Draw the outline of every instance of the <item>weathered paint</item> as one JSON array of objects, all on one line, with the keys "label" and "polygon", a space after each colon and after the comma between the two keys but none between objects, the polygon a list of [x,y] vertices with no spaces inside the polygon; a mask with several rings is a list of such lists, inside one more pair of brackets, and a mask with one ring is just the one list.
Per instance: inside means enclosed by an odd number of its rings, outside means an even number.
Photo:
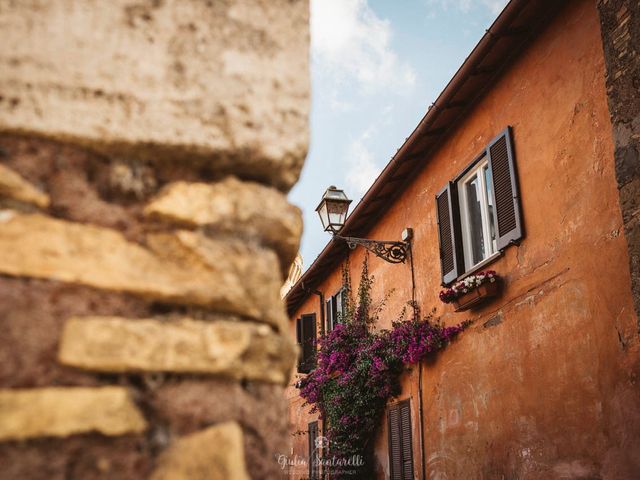
[{"label": "weathered paint", "polygon": [[[640,390],[635,382],[640,371],[640,347],[631,293],[627,250],[615,178],[612,135],[604,83],[604,63],[597,9],[593,1],[571,1],[474,108],[367,236],[376,239],[397,239],[404,227],[414,227],[413,245],[417,300],[424,312],[434,309],[447,326],[470,318],[474,325],[435,358],[423,364],[426,479],[461,479],[640,478]],[[434,195],[448,180],[454,177],[507,125],[512,125],[526,237],[519,246],[511,246],[490,266],[506,279],[502,296],[474,311],[457,313],[439,301],[440,273]],[[411,296],[411,275],[409,265],[391,265],[371,256],[369,270],[375,277],[374,298],[380,298],[395,288],[378,327],[387,328]],[[421,478],[417,378],[417,366],[402,378],[403,392],[399,399],[411,398],[415,476]],[[292,430],[304,430],[311,419],[293,387],[289,392]],[[374,448],[379,478],[388,477],[388,453],[384,421]],[[342,274],[336,269],[318,287],[327,296],[337,292]],[[359,248],[350,257],[352,280],[357,284],[364,254]],[[292,318],[319,310],[318,297],[311,294]],[[295,436],[292,445],[292,454],[307,455],[307,437]]]}]

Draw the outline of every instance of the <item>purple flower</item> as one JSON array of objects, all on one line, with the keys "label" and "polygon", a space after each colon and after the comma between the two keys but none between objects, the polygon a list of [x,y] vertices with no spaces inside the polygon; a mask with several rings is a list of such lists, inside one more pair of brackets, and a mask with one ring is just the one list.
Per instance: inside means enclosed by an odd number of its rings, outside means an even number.
[{"label": "purple flower", "polygon": [[[412,319],[407,321],[395,322],[391,330],[370,331],[366,322],[340,324],[331,332],[318,340],[318,367],[297,383],[301,396],[314,412],[318,412],[327,422],[327,435],[331,440],[332,453],[338,458],[348,458],[355,454],[361,454],[369,443],[371,436],[378,426],[388,400],[400,392],[399,377],[406,365],[422,361],[429,355],[441,349],[467,325],[460,325],[447,327],[425,320]],[[454,294],[453,289],[441,292],[441,298]]]}]

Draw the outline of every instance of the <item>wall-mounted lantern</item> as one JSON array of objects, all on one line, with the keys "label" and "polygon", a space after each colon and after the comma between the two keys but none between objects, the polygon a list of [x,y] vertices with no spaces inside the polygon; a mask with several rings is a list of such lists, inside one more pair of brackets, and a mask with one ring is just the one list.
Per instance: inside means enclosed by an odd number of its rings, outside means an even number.
[{"label": "wall-mounted lantern", "polygon": [[336,235],[344,224],[347,216],[348,210],[352,200],[348,199],[343,190],[338,189],[334,186],[330,186],[325,192],[319,205],[316,209],[320,217],[324,230]]},{"label": "wall-mounted lantern", "polygon": [[339,189],[334,186],[330,186],[325,192],[320,203],[316,209],[321,220],[324,230],[330,232],[335,240],[341,240],[346,242],[350,249],[354,249],[360,245],[386,261],[390,263],[404,263],[409,254],[413,232],[411,228],[406,228],[402,233],[402,241],[387,241],[371,240],[352,237],[345,237],[338,234],[345,223],[349,207],[352,201],[348,198],[343,190]]}]

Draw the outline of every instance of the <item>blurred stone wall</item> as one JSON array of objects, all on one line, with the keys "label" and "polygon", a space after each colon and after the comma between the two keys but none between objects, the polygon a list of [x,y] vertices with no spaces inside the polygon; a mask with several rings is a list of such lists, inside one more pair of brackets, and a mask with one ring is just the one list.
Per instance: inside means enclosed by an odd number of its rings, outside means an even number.
[{"label": "blurred stone wall", "polygon": [[278,292],[297,251],[302,224],[299,210],[287,203],[286,194],[297,179],[307,150],[309,95],[308,60],[308,4],[301,0],[82,0],[0,1],[0,352],[0,479],[213,479],[276,478],[281,471],[273,455],[288,452],[287,417],[282,388],[289,382],[297,350],[286,333],[286,316]]},{"label": "blurred stone wall", "polygon": [[640,320],[640,93],[640,3],[636,0],[599,0],[598,3],[606,69],[607,96],[613,129],[616,175],[624,224],[624,231],[628,246],[632,286],[636,313]]}]

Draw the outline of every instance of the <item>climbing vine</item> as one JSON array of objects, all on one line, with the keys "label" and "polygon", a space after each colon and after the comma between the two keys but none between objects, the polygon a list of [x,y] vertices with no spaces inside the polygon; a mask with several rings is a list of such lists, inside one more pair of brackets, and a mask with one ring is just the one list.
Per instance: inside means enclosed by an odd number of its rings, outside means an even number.
[{"label": "climbing vine", "polygon": [[[400,393],[400,375],[409,365],[417,363],[444,347],[453,337],[463,330],[466,324],[449,327],[444,327],[434,320],[432,313],[421,319],[418,310],[411,304],[411,319],[405,319],[406,308],[392,325],[392,330],[376,330],[375,325],[388,297],[376,304],[372,301],[371,292],[374,279],[368,272],[368,266],[365,260],[355,303],[352,299],[348,266],[343,267],[343,285],[347,292],[346,312],[340,323],[330,332],[318,340],[317,368],[297,384],[301,395],[312,408],[312,412],[319,412],[325,426],[325,434],[330,442],[330,456],[338,460],[339,465],[363,465],[358,468],[344,469],[334,472],[333,479],[353,475],[368,479],[376,430],[380,426],[387,402]],[[355,458],[361,458],[361,462],[348,462]]]}]

